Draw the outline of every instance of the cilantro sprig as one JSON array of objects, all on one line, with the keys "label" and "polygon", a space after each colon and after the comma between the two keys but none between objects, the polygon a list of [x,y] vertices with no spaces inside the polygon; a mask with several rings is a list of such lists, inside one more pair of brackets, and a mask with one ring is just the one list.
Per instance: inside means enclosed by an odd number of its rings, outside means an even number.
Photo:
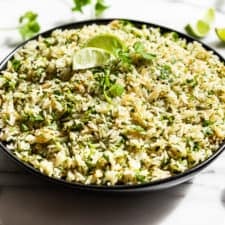
[{"label": "cilantro sprig", "polygon": [[95,14],[96,16],[100,16],[103,12],[109,8],[109,6],[105,4],[105,1],[103,0],[97,0],[97,2],[95,4]]},{"label": "cilantro sprig", "polygon": [[139,57],[137,58],[141,58],[145,60],[153,60],[156,56],[155,54],[149,53],[146,51],[144,46],[142,42],[138,41],[136,43],[135,41],[134,47],[133,45],[136,55]]},{"label": "cilantro sprig", "polygon": [[[38,20],[38,14],[32,11],[28,11],[23,14],[23,15],[19,17],[19,22],[18,26],[11,28],[0,28],[1,31],[16,30],[19,32],[23,40],[26,40],[33,37],[34,36],[39,32],[41,28],[39,23]],[[109,8],[109,7],[105,2],[105,0],[73,0],[73,6],[71,10],[75,12],[78,12],[83,13],[83,9],[84,7],[93,3],[95,12],[95,16],[100,16],[105,10]]]},{"label": "cilantro sprig", "polygon": [[38,14],[32,11],[26,11],[19,19],[19,27],[18,29],[20,34],[24,40],[28,39],[32,37],[37,34],[40,30],[40,26],[37,20],[38,16]]},{"label": "cilantro sprig", "polygon": [[8,28],[0,28],[1,31],[18,30],[18,31],[21,36],[23,40],[26,40],[32,37],[37,34],[40,30],[40,26],[37,20],[38,16],[38,14],[32,11],[28,11],[23,14],[23,15],[19,17],[18,25],[16,27]]},{"label": "cilantro sprig", "polygon": [[110,73],[111,73],[110,69],[100,69],[100,71],[99,72],[98,69],[95,71],[94,72],[96,81],[98,81],[99,85],[100,91],[103,95],[106,101],[110,103],[111,103],[111,99],[115,97],[119,97],[124,93],[125,89],[122,85],[116,82],[111,80],[110,77]]},{"label": "cilantro sprig", "polygon": [[72,11],[77,11],[83,13],[83,8],[88,5],[91,4],[91,0],[73,0],[74,5],[72,9]]},{"label": "cilantro sprig", "polygon": [[[83,13],[83,8],[87,6],[87,5],[91,5],[93,1],[91,0],[73,0],[73,4],[74,4],[72,8],[72,11],[77,12]],[[93,2],[95,3],[94,4],[95,16],[100,16],[105,10],[109,8],[109,7],[110,6],[106,5],[105,0],[97,0]]]}]

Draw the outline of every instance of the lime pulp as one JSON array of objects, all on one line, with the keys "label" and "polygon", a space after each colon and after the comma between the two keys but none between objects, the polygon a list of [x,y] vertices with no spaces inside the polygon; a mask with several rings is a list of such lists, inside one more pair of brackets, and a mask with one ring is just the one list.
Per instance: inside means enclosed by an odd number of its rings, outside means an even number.
[{"label": "lime pulp", "polygon": [[73,70],[79,70],[97,67],[103,66],[109,63],[114,58],[112,54],[106,50],[92,47],[87,47],[82,49],[81,49],[74,53],[73,58]]}]

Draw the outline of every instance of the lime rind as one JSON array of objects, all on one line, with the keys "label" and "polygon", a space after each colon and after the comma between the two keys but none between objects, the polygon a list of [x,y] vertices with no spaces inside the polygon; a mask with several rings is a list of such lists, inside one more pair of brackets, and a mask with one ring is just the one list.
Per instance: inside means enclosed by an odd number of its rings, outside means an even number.
[{"label": "lime rind", "polygon": [[225,28],[215,28],[215,31],[218,37],[221,41],[225,42]]},{"label": "lime rind", "polygon": [[119,49],[124,49],[124,45],[122,41],[116,36],[112,34],[100,34],[95,36],[89,40],[88,41],[86,45],[88,47],[93,47],[103,49],[111,53],[112,54],[116,55]]},{"label": "lime rind", "polygon": [[96,48],[92,47],[86,47],[88,48],[83,48],[77,51],[73,56],[73,70],[81,70],[86,69],[103,66],[109,64],[114,58],[114,56],[109,52],[103,49]]},{"label": "lime rind", "polygon": [[196,37],[197,38],[202,38],[206,36],[210,30],[210,26],[206,23],[203,21],[199,20],[195,25],[188,24],[185,28],[186,32],[192,36]]}]

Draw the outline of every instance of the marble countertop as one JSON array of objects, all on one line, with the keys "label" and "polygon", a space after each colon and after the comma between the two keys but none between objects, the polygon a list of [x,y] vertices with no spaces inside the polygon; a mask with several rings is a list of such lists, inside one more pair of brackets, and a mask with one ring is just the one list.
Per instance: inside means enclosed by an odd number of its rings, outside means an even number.
[{"label": "marble countertop", "polygon": [[[71,191],[50,185],[44,181],[26,172],[0,152],[0,225],[123,225],[225,225],[225,152],[206,169],[190,181],[174,188],[158,192],[129,194],[111,195]],[[124,0],[107,0],[110,8],[102,17],[119,17],[143,20],[167,26],[182,31],[185,24],[198,17],[207,7],[214,6],[217,10],[215,26],[225,26],[225,1],[221,0],[160,0],[156,1],[150,0],[140,0],[136,1]],[[50,28],[66,23],[80,20],[93,18],[93,11],[87,7],[83,15],[71,13],[70,9],[72,0],[19,0],[0,0],[0,27],[14,27],[17,23],[18,17],[27,10],[33,10],[39,13],[43,31]],[[1,31],[0,36],[0,61],[21,41],[16,31]],[[225,46],[218,42],[213,30],[203,41],[218,51],[225,57]]]}]

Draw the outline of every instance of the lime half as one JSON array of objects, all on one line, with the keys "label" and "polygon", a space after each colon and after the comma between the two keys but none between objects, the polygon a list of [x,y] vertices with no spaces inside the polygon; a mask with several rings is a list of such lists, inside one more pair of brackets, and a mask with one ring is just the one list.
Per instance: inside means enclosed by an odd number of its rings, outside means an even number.
[{"label": "lime half", "polygon": [[111,53],[105,50],[97,48],[89,47],[85,48],[84,48],[77,51],[75,53],[73,56],[73,70],[79,70],[97,67],[103,66],[109,63],[114,57]]},{"label": "lime half", "polygon": [[112,34],[100,34],[90,39],[87,43],[87,47],[93,47],[103,49],[115,55],[117,54],[118,50],[123,49],[124,47],[124,45],[120,39],[116,36]]},{"label": "lime half", "polygon": [[225,42],[225,28],[215,28],[216,33],[218,37],[221,41]]}]

